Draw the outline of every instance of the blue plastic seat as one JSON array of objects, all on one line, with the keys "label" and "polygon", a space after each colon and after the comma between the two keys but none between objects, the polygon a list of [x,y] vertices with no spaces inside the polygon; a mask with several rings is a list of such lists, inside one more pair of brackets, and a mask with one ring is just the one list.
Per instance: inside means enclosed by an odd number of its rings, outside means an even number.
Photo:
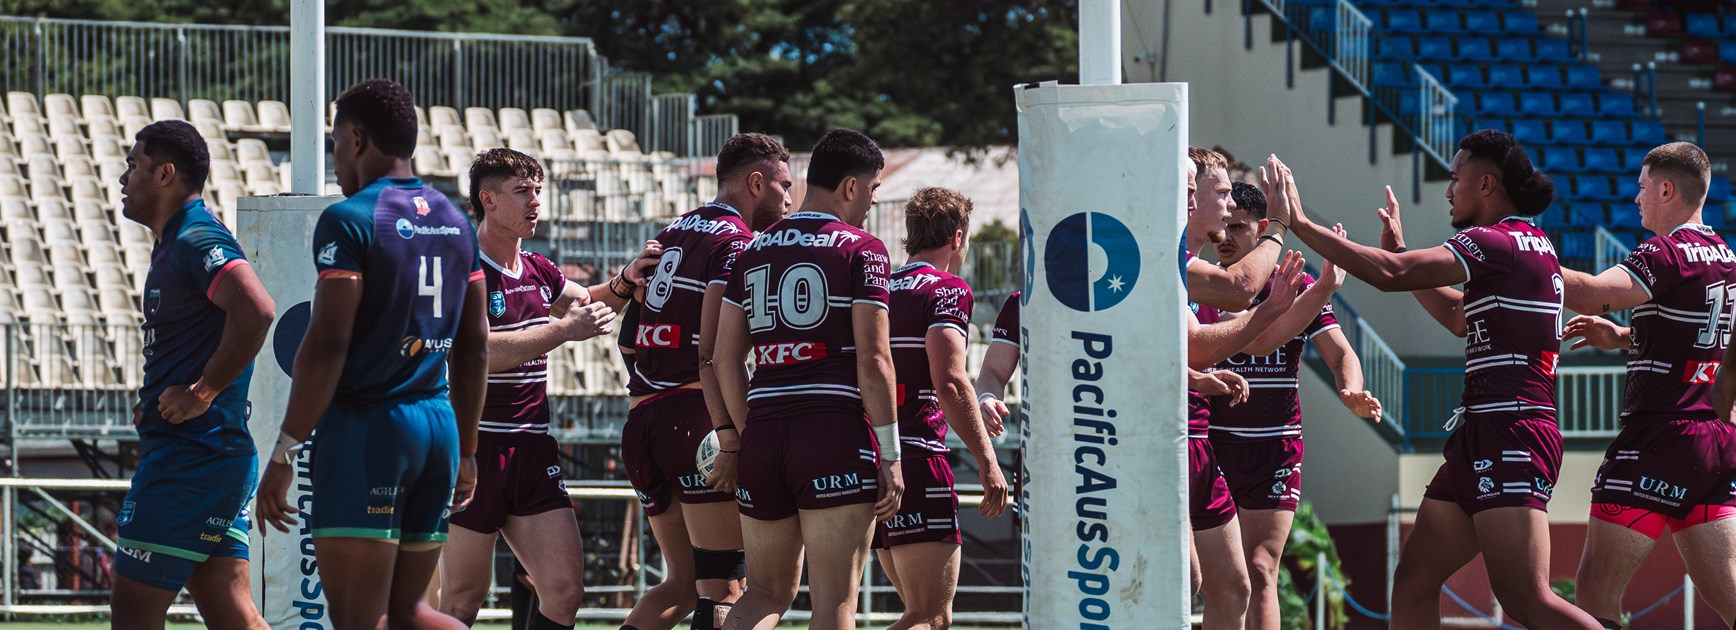
[{"label": "blue plastic seat", "polygon": [[[1511,134],[1512,130],[1512,126],[1510,122],[1504,118],[1492,117],[1480,117],[1473,121],[1470,127],[1471,130],[1490,129],[1496,130]],[[1492,93],[1484,93],[1483,96],[1487,97]]]},{"label": "blue plastic seat", "polygon": [[1661,122],[1654,120],[1636,120],[1633,124],[1632,134],[1629,139],[1635,144],[1653,146],[1664,144],[1666,140],[1666,135]]},{"label": "blue plastic seat", "polygon": [[1519,106],[1519,114],[1533,116],[1552,117],[1558,114],[1553,94],[1546,92],[1525,92],[1520,95]]},{"label": "blue plastic seat", "polygon": [[1719,203],[1723,203],[1730,200],[1732,196],[1732,181],[1726,176],[1715,176],[1710,180],[1708,190],[1708,202]]},{"label": "blue plastic seat", "polygon": [[1411,37],[1387,35],[1379,38],[1378,51],[1377,57],[1383,59],[1409,60],[1415,56],[1414,42]]},{"label": "blue plastic seat", "polygon": [[1548,173],[1572,173],[1584,170],[1581,165],[1577,150],[1571,147],[1557,146],[1546,146],[1541,149],[1541,162],[1543,170]]},{"label": "blue plastic seat", "polygon": [[1448,9],[1435,9],[1428,12],[1425,20],[1427,32],[1441,34],[1457,34],[1467,32],[1465,26],[1461,21],[1459,11]]},{"label": "blue plastic seat", "polygon": [[1449,87],[1467,89],[1481,89],[1487,86],[1480,67],[1473,64],[1456,64],[1447,67],[1446,83]]},{"label": "blue plastic seat", "polygon": [[1597,66],[1582,63],[1566,66],[1566,86],[1570,89],[1594,91],[1603,89],[1601,73]]},{"label": "blue plastic seat", "polygon": [[1492,88],[1499,89],[1522,89],[1526,83],[1522,67],[1515,64],[1491,64],[1489,69],[1487,84]]},{"label": "blue plastic seat", "polygon": [[1603,204],[1587,202],[1575,202],[1570,205],[1569,212],[1574,218],[1574,223],[1589,225],[1599,225],[1607,222],[1607,215]]},{"label": "blue plastic seat", "polygon": [[1512,35],[1534,35],[1541,32],[1537,16],[1533,11],[1527,10],[1505,12],[1504,17],[1505,32]]},{"label": "blue plastic seat", "polygon": [[1593,120],[1591,124],[1591,142],[1595,144],[1608,145],[1623,145],[1628,144],[1629,140],[1626,124],[1619,120]]},{"label": "blue plastic seat", "polygon": [[1518,112],[1514,93],[1501,91],[1490,91],[1479,94],[1475,112],[1481,116],[1506,118],[1515,116]]},{"label": "blue plastic seat", "polygon": [[1621,150],[1624,157],[1624,169],[1628,172],[1636,173],[1642,168],[1644,159],[1649,153],[1651,147],[1628,147]]},{"label": "blue plastic seat", "polygon": [[1559,67],[1551,64],[1538,64],[1527,67],[1527,88],[1535,90],[1558,90],[1565,87],[1562,80]]},{"label": "blue plastic seat", "polygon": [[1736,63],[1736,40],[1724,40],[1719,43],[1719,58],[1722,63]]},{"label": "blue plastic seat", "polygon": [[1383,28],[1388,32],[1401,34],[1410,33],[1418,33],[1423,31],[1422,19],[1418,11],[1411,9],[1390,9],[1385,12]]},{"label": "blue plastic seat", "polygon": [[1530,38],[1520,37],[1499,38],[1496,43],[1496,54],[1499,59],[1510,62],[1527,62],[1535,60],[1535,55],[1532,49]]},{"label": "blue plastic seat", "polygon": [[1417,38],[1416,56],[1420,59],[1431,61],[1445,61],[1455,59],[1452,41],[1445,37],[1425,37]]},{"label": "blue plastic seat", "polygon": [[1473,34],[1493,35],[1503,30],[1499,13],[1488,10],[1473,10],[1464,13],[1464,31]]},{"label": "blue plastic seat", "polygon": [[1628,175],[1614,177],[1615,183],[1615,189],[1614,194],[1616,199],[1621,200],[1630,200],[1634,199],[1638,196],[1639,188],[1638,182],[1636,176]]},{"label": "blue plastic seat", "polygon": [[1310,31],[1316,33],[1329,33],[1336,28],[1336,18],[1335,9],[1316,7],[1308,9],[1308,23]]},{"label": "blue plastic seat", "polygon": [[1608,91],[1599,94],[1599,114],[1607,117],[1628,118],[1636,115],[1632,98],[1629,93]]},{"label": "blue plastic seat", "polygon": [[1401,90],[1398,95],[1399,99],[1398,113],[1401,115],[1409,115],[1414,114],[1419,111],[1418,100],[1418,94],[1417,90],[1411,89],[1406,90]]},{"label": "blue plastic seat", "polygon": [[1608,173],[1619,173],[1623,171],[1620,161],[1620,157],[1616,149],[1611,147],[1587,147],[1583,153],[1582,165],[1587,172]]},{"label": "blue plastic seat", "polygon": [[1372,81],[1375,86],[1413,86],[1417,83],[1415,78],[1406,68],[1405,64],[1394,62],[1375,62],[1372,72]]},{"label": "blue plastic seat", "polygon": [[1727,34],[1736,35],[1736,12],[1726,13],[1723,18],[1723,32]]},{"label": "blue plastic seat", "polygon": [[1548,133],[1544,121],[1539,119],[1515,119],[1513,123],[1512,134],[1516,140],[1522,144],[1534,146],[1548,144]]},{"label": "blue plastic seat", "polygon": [[1686,16],[1685,25],[1687,34],[1697,37],[1708,39],[1717,39],[1722,36],[1722,32],[1719,15],[1710,13],[1691,13]]},{"label": "blue plastic seat", "polygon": [[1573,231],[1561,234],[1561,257],[1567,259],[1590,259],[1595,256],[1594,249],[1593,232]]},{"label": "blue plastic seat", "polygon": [[1559,110],[1562,116],[1579,117],[1595,117],[1598,112],[1593,92],[1564,92],[1559,95]]},{"label": "blue plastic seat", "polygon": [[1558,119],[1552,122],[1550,140],[1552,144],[1571,145],[1580,145],[1589,144],[1590,140],[1586,132],[1585,124],[1581,121],[1568,119]]},{"label": "blue plastic seat", "polygon": [[1535,41],[1535,52],[1537,60],[1545,62],[1563,63],[1572,61],[1573,57],[1567,41],[1563,39],[1547,38],[1540,38]]},{"label": "blue plastic seat", "polygon": [[1572,178],[1574,197],[1597,201],[1608,201],[1616,199],[1615,192],[1610,184],[1609,177],[1601,175],[1580,175]]},{"label": "blue plastic seat", "polygon": [[1620,203],[1620,199],[1610,205],[1608,226],[1624,230],[1643,230],[1642,220],[1636,205],[1629,203]]},{"label": "blue plastic seat", "polygon": [[1457,58],[1466,61],[1489,62],[1497,60],[1488,37],[1469,36],[1458,39]]}]

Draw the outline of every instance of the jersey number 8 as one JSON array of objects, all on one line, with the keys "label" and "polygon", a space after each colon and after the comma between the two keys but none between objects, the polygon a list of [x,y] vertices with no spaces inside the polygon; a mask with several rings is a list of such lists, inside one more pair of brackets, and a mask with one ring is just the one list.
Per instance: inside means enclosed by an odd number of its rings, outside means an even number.
[{"label": "jersey number 8", "polygon": [[748,271],[744,278],[748,294],[748,323],[751,333],[771,329],[780,321],[788,328],[803,330],[814,328],[824,321],[828,307],[828,294],[825,275],[821,268],[811,263],[800,263],[786,269],[776,283],[776,294],[768,292],[773,288],[770,265],[763,265]]}]

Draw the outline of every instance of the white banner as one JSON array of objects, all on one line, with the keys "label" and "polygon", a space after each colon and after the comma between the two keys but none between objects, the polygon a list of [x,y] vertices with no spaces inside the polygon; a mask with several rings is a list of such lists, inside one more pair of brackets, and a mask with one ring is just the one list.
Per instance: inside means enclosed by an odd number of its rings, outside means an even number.
[{"label": "white banner", "polygon": [[[312,232],[321,210],[342,198],[317,196],[249,197],[239,199],[236,232],[241,247],[277,305],[277,313],[273,328],[256,360],[250,391],[252,413],[249,428],[259,450],[261,475],[273,450],[289,395],[294,355],[307,328],[316,274],[311,255]],[[251,531],[251,587],[266,622],[276,630],[325,630],[330,628],[307,519],[311,513],[311,475],[306,451],[295,461],[296,478],[288,494],[288,501],[299,509],[300,526],[287,534],[270,529],[269,534],[254,510]]]},{"label": "white banner", "polygon": [[1025,422],[1021,423],[1026,481],[1020,492],[1025,629],[1187,628],[1191,604],[1188,573],[1183,289],[1179,258],[1186,203],[1185,170],[1188,120],[1186,83],[1086,86],[1047,84],[1015,87],[1018,110],[1021,222],[1025,275],[1020,332]]}]

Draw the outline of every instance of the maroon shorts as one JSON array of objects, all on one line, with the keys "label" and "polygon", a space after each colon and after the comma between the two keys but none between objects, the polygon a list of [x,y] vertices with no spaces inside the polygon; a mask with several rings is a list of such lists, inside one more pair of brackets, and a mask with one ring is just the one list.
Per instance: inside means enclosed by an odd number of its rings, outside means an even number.
[{"label": "maroon shorts", "polygon": [[451,514],[450,523],[480,533],[491,534],[500,530],[508,517],[533,515],[559,509],[572,509],[572,503],[564,485],[557,443],[553,436],[543,433],[506,433],[478,432],[477,467],[477,482],[473,499],[465,510]]},{"label": "maroon shorts", "polygon": [[1553,415],[1521,417],[1506,414],[1493,413],[1466,415],[1463,424],[1448,438],[1443,453],[1445,461],[1425,491],[1425,498],[1453,502],[1469,516],[1491,508],[1524,507],[1545,511],[1557,480],[1562,458],[1562,440]]},{"label": "maroon shorts", "polygon": [[750,420],[743,432],[736,498],[742,515],[761,520],[777,520],[795,516],[798,510],[815,510],[875,502],[878,497],[878,467],[877,444],[868,421],[860,410],[808,413],[798,417],[759,418]]},{"label": "maroon shorts", "polygon": [[684,389],[652,396],[631,409],[622,431],[622,458],[628,477],[647,515],[656,516],[666,511],[674,500],[690,504],[724,502],[732,499],[729,494],[711,489],[697,469],[696,456],[699,445],[712,430],[713,426],[702,392],[698,390]]},{"label": "maroon shorts", "polygon": [[1229,523],[1236,516],[1236,506],[1230,495],[1229,488],[1215,458],[1210,440],[1203,438],[1189,438],[1189,486],[1190,518],[1193,529],[1199,531],[1213,529]]},{"label": "maroon shorts", "polygon": [[1274,440],[1244,441],[1211,440],[1214,453],[1237,509],[1295,511],[1298,506],[1302,481],[1302,465],[1304,446],[1301,438],[1283,438]]},{"label": "maroon shorts", "polygon": [[1684,519],[1696,505],[1736,505],[1736,428],[1715,419],[1702,420],[1644,421],[1627,423],[1607,450],[1593,488],[1593,503],[1612,504],[1656,512],[1674,519]]},{"label": "maroon shorts", "polygon": [[901,462],[903,492],[897,513],[889,521],[877,523],[873,547],[878,549],[912,543],[935,542],[962,543],[962,536],[958,521],[958,500],[954,486],[954,478],[949,461],[945,454],[913,455],[914,449],[908,452]]}]

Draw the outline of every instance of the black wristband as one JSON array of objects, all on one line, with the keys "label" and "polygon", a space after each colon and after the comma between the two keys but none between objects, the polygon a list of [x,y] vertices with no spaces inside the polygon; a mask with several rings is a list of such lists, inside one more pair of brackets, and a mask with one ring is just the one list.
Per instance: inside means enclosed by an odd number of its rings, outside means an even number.
[{"label": "black wristband", "polygon": [[1391,251],[1394,253],[1405,253],[1409,249],[1403,246],[1400,246]]},{"label": "black wristband", "polygon": [[1281,251],[1285,245],[1283,240],[1273,235],[1263,235],[1258,238],[1256,245],[1257,247],[1259,242],[1269,240],[1277,245]]},{"label": "black wristband", "polygon": [[714,431],[718,432],[727,431],[738,431],[738,428],[732,424],[714,427]]},{"label": "black wristband", "polygon": [[630,299],[634,296],[632,290],[630,289],[624,294],[621,292],[616,290],[616,280],[620,280],[625,284],[624,271],[615,278],[610,280],[608,284],[608,290],[619,299]]}]

